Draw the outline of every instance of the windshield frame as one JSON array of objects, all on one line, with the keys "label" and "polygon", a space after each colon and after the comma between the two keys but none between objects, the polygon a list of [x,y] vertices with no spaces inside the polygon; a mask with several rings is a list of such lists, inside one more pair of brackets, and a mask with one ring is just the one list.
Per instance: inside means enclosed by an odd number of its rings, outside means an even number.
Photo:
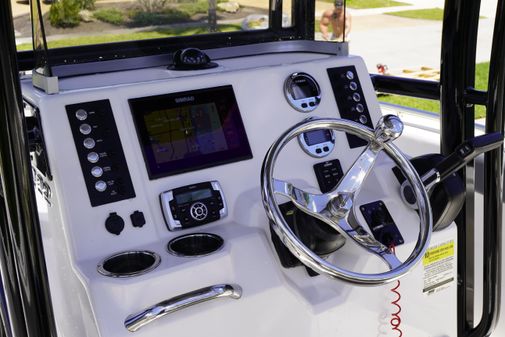
[{"label": "windshield frame", "polygon": [[[48,49],[48,58],[53,66],[77,64],[134,58],[135,57],[149,56],[174,53],[178,49],[191,47],[203,49],[209,49],[229,47],[268,42],[292,40],[314,40],[315,0],[293,0],[292,17],[292,26],[284,28],[282,26],[282,0],[271,0],[269,12],[269,28],[264,30],[233,32],[213,34],[207,34],[131,41]],[[29,71],[35,67],[35,56],[33,50],[17,52],[19,71]]]}]

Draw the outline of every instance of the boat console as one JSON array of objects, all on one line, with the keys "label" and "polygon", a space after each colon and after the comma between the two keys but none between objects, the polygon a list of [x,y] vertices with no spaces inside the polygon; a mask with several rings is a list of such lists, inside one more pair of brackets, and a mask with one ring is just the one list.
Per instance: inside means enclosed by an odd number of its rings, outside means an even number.
[{"label": "boat console", "polygon": [[[410,171],[395,172],[406,155],[401,127],[393,117],[383,117],[364,62],[359,57],[293,52],[215,59],[216,67],[192,70],[168,69],[164,66],[61,78],[59,94],[48,95],[33,87],[30,79],[21,80],[27,112],[35,117],[42,141],[32,158],[49,280],[58,332],[62,336],[116,337],[123,336],[155,337],[164,336],[237,336],[398,336],[401,330],[407,336],[456,336],[456,256],[456,228],[452,224],[431,233],[430,206],[410,207],[402,199],[401,186]],[[331,216],[357,225],[342,228],[329,225],[319,204],[322,195],[340,200]],[[335,197],[335,187],[344,185],[353,202]],[[362,245],[378,245],[391,256],[370,253]],[[391,330],[390,319],[401,311],[401,327]],[[415,131],[406,124],[403,137],[416,137]]]}]

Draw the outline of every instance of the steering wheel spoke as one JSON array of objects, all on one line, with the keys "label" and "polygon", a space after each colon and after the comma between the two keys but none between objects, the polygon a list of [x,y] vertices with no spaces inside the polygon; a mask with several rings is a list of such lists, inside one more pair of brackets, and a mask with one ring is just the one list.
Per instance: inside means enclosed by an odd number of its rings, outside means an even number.
[{"label": "steering wheel spoke", "polygon": [[333,190],[328,193],[328,194],[336,196],[342,194],[350,195],[354,200],[354,197],[359,191],[364,181],[371,171],[381,148],[378,148],[370,143],[359,157],[353,164]]},{"label": "steering wheel spoke", "polygon": [[326,208],[330,199],[328,195],[324,194],[313,194],[305,191],[296,187],[291,183],[281,180],[273,178],[273,189],[275,193],[283,195],[287,197],[299,208],[309,214],[320,213]]},{"label": "steering wheel spoke", "polygon": [[379,122],[374,132],[375,137],[356,160],[337,185],[329,194],[336,196],[342,194],[350,195],[352,202],[362,186],[364,181],[372,170],[378,156],[383,149],[383,144],[395,139],[401,134],[402,130],[401,121],[399,125],[391,119]]}]

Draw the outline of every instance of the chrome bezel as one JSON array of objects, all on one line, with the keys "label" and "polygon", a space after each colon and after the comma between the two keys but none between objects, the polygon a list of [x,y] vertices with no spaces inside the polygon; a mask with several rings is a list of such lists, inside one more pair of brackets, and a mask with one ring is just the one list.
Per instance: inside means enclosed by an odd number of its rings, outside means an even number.
[{"label": "chrome bezel", "polygon": [[[157,253],[150,251],[126,251],[118,253],[113,255],[109,256],[101,261],[97,266],[97,270],[101,275],[109,277],[118,278],[126,278],[143,275],[153,270],[158,267],[161,262],[161,257]],[[152,265],[142,270],[136,272],[126,273],[117,273],[111,272],[105,269],[104,265],[108,260],[125,255],[129,255],[130,254],[144,254],[153,257],[154,261]]]},{"label": "chrome bezel", "polygon": [[[306,113],[313,111],[319,106],[321,99],[321,90],[319,85],[315,79],[310,75],[306,73],[302,72],[297,72],[292,74],[285,80],[284,87],[284,93],[286,98],[288,102],[292,107],[298,111]],[[313,83],[317,90],[317,96],[308,97],[301,99],[295,99],[292,94],[292,86],[295,79],[301,77],[302,77]],[[301,106],[305,103],[306,107]],[[312,102],[313,106],[310,105]]]},{"label": "chrome bezel", "polygon": [[[312,145],[308,145],[304,137],[305,133],[299,134],[297,138],[300,146],[304,152],[311,156],[315,158],[322,158],[328,156],[333,150],[335,146],[335,142],[336,138],[335,131],[330,129],[319,129],[322,130],[329,130],[331,135],[331,139],[332,140]],[[311,117],[306,119],[306,121],[312,120],[317,117]],[[329,150],[325,152],[323,149],[324,147],[328,147]],[[317,153],[317,149],[321,149],[321,153]],[[317,131],[316,129],[312,131]]]},{"label": "chrome bezel", "polygon": [[[223,249],[224,245],[224,239],[220,236],[216,234],[210,233],[190,233],[192,234],[187,234],[179,236],[169,241],[166,247],[168,253],[174,256],[186,258],[191,258],[202,257],[210,255],[215,253]],[[172,244],[184,239],[193,237],[206,237],[218,240],[219,246],[214,250],[210,252],[201,254],[193,255],[189,255],[177,252],[171,248]]]}]

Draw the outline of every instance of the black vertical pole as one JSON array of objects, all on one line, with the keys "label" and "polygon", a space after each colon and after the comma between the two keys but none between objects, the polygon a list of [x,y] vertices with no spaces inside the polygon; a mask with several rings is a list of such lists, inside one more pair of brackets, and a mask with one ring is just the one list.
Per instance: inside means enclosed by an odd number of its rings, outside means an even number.
[{"label": "black vertical pole", "polygon": [[[477,36],[480,4],[480,0],[445,0],[442,38],[441,75],[440,85],[441,91],[441,152],[446,155],[454,151],[456,147],[464,141],[474,136],[474,106],[465,102],[465,96],[468,89],[474,87],[475,77],[475,65]],[[465,206],[456,220],[458,235],[458,337],[466,336],[473,325],[474,252],[474,178],[473,163],[460,172],[466,183],[466,201]]]},{"label": "black vertical pole", "polygon": [[208,16],[209,32],[213,33],[218,31],[217,24],[217,0],[208,0],[208,6],[209,4],[208,11]]},{"label": "black vertical pole", "polygon": [[[483,206],[484,210],[483,261],[483,305],[481,322],[470,332],[470,337],[490,336],[499,318],[501,294],[501,263],[502,241],[503,169],[503,147],[485,154],[484,163],[484,197]],[[498,0],[490,63],[490,68],[488,86],[488,97],[486,119],[486,132],[504,132],[505,96],[505,0]]]},{"label": "black vertical pole", "polygon": [[26,133],[24,123],[21,95],[17,67],[14,31],[10,1],[0,1],[0,49],[0,173],[2,189],[0,224],[0,270],[2,279],[4,300],[7,306],[2,312],[2,321],[8,325],[6,332],[16,337],[56,337],[56,332],[39,225],[35,201]]}]

